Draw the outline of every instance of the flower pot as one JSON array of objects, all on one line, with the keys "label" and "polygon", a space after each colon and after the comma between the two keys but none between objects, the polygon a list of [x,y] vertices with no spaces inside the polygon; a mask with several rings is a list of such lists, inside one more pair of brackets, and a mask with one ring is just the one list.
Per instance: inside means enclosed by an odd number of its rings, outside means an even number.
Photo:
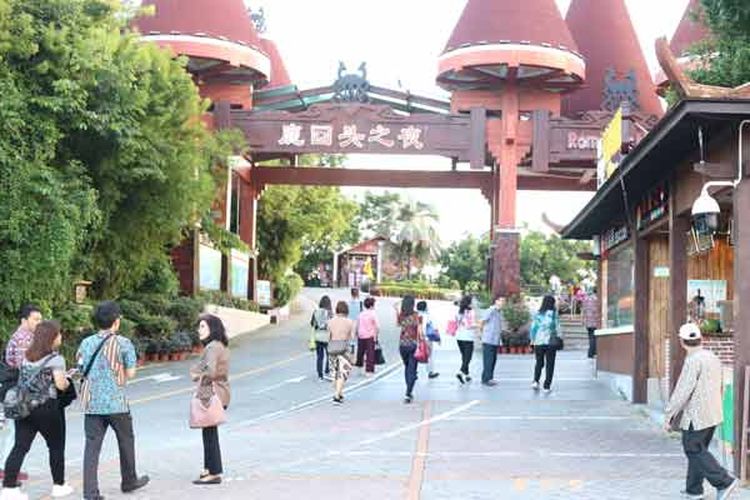
[{"label": "flower pot", "polygon": [[158,361],[161,362],[165,362],[169,360],[169,354],[167,353],[159,353],[158,357]]},{"label": "flower pot", "polygon": [[137,359],[137,367],[142,367],[145,363],[145,357],[143,356],[139,356]]},{"label": "flower pot", "polygon": [[190,354],[190,352],[188,351],[183,351],[179,353],[179,360],[182,361],[187,360]]},{"label": "flower pot", "polygon": [[192,352],[195,354],[200,354],[202,350],[202,346],[200,345],[195,345],[194,347],[193,345]]},{"label": "flower pot", "polygon": [[146,361],[149,362],[154,362],[158,360],[158,354],[156,353],[147,353],[146,356]]}]

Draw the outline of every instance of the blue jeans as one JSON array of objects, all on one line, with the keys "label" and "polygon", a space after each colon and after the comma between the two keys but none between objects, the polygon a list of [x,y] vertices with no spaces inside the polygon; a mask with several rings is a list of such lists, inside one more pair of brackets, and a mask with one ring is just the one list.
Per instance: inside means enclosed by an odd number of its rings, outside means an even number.
[{"label": "blue jeans", "polygon": [[483,363],[482,382],[486,383],[493,379],[494,379],[494,374],[497,358],[498,345],[483,343]]},{"label": "blue jeans", "polygon": [[417,346],[415,345],[400,345],[400,351],[401,357],[404,364],[405,370],[406,394],[408,396],[412,396],[413,388],[418,377],[417,372],[417,361],[414,356]]},{"label": "blue jeans", "polygon": [[316,341],[316,362],[317,374],[319,378],[322,378],[324,374],[324,359],[325,361],[325,374],[329,374],[330,370],[329,365],[330,361],[327,357],[327,350],[328,342],[324,342]]}]

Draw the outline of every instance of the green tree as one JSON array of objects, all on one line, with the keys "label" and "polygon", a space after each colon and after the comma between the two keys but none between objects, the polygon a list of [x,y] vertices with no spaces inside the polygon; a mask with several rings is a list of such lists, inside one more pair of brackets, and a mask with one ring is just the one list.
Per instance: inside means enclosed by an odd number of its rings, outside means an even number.
[{"label": "green tree", "polygon": [[524,286],[547,288],[550,276],[557,275],[563,282],[579,280],[578,270],[590,270],[594,267],[591,262],[580,259],[577,255],[578,253],[590,251],[589,243],[560,239],[557,235],[548,236],[538,231],[530,231],[521,239],[520,248],[521,281]]},{"label": "green tree", "polygon": [[382,194],[377,194],[367,191],[364,196],[363,200],[360,204],[360,212],[358,224],[363,233],[375,236],[381,236],[388,239],[394,238],[397,228],[397,218],[401,208],[405,202],[400,194],[386,191]]},{"label": "green tree", "polygon": [[0,92],[4,99],[0,114],[0,258],[1,316],[12,314],[23,301],[36,301],[50,306],[67,300],[75,278],[92,278],[97,296],[115,296],[139,284],[150,269],[162,261],[168,248],[180,240],[182,230],[209,209],[215,190],[216,158],[228,155],[227,144],[236,140],[214,140],[200,121],[207,104],[200,99],[183,60],[175,60],[170,53],[144,43],[127,31],[128,13],[119,9],[118,3],[107,0],[0,0]]},{"label": "green tree", "polygon": [[470,235],[464,239],[453,243],[441,253],[440,262],[443,269],[442,275],[449,281],[454,280],[460,284],[461,289],[465,290],[468,282],[481,283],[485,281],[487,268],[487,259],[489,251],[489,239],[487,235],[480,237]]},{"label": "green tree", "polygon": [[691,72],[691,76],[700,83],[730,87],[738,86],[750,82],[750,3],[745,0],[700,0],[704,11],[702,18],[713,34],[710,39],[697,45],[692,51],[702,58],[703,64]]},{"label": "green tree", "polygon": [[406,267],[406,277],[410,280],[413,259],[416,258],[423,263],[427,262],[438,257],[441,245],[437,226],[439,219],[437,214],[433,207],[421,202],[409,202],[401,205],[398,209],[396,225],[395,243],[399,246],[400,250],[402,265]]}]

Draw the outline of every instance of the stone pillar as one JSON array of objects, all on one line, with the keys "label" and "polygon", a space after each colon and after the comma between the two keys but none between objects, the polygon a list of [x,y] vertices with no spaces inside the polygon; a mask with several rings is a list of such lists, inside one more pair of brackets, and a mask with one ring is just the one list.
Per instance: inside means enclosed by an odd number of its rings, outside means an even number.
[{"label": "stone pillar", "polygon": [[493,257],[492,288],[493,295],[499,294],[504,297],[520,293],[520,266],[519,243],[520,233],[515,229],[506,229],[498,227],[495,234]]}]

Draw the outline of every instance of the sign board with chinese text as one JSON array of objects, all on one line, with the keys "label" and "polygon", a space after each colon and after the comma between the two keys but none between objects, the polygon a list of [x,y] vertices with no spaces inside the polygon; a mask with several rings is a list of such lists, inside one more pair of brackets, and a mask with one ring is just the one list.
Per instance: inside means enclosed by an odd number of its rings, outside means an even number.
[{"label": "sign board with chinese text", "polygon": [[485,122],[481,116],[416,113],[409,115],[398,114],[388,106],[364,104],[340,103],[313,105],[307,110],[295,113],[283,111],[232,111],[230,115],[231,126],[240,128],[245,132],[250,150],[257,154],[274,153],[302,154],[306,153],[333,154],[361,153],[366,154],[407,154],[440,155],[471,162],[473,168],[483,168],[485,156]]},{"label": "sign board with chinese text", "polygon": [[623,226],[619,227],[613,227],[603,234],[601,238],[602,255],[605,255],[610,250],[629,239],[629,232],[627,226]]},{"label": "sign board with chinese text", "polygon": [[597,177],[599,186],[603,185],[616,169],[618,165],[615,158],[619,153],[621,149],[623,140],[622,138],[623,132],[623,117],[622,108],[619,108],[605,129],[602,135],[602,139],[597,166]]}]

